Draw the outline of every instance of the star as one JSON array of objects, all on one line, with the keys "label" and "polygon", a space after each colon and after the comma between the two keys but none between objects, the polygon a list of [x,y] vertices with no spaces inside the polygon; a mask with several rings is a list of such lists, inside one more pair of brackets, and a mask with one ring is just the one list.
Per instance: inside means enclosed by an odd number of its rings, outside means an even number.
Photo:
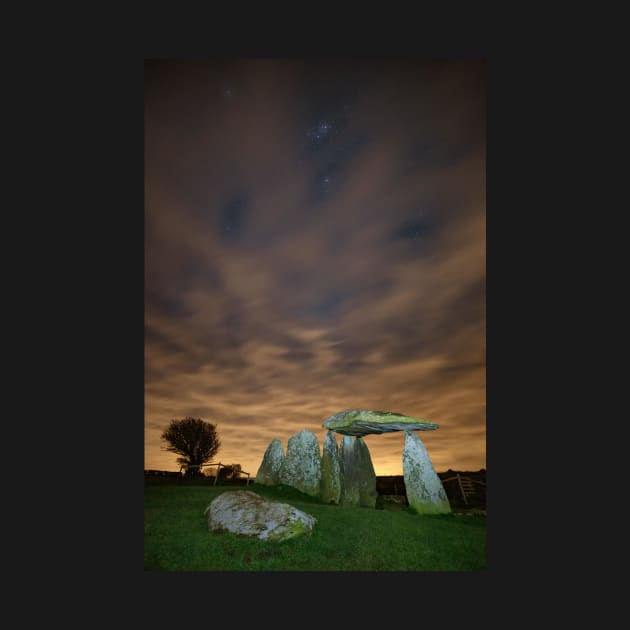
[{"label": "star", "polygon": [[325,121],[317,123],[316,127],[309,129],[306,134],[309,137],[315,138],[316,140],[320,140],[326,137],[333,128],[332,124]]}]

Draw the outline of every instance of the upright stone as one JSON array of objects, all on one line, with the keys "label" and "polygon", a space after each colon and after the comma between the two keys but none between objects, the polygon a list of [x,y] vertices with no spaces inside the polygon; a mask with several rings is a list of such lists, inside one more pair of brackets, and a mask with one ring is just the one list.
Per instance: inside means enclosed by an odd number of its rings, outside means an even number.
[{"label": "upright stone", "polygon": [[410,507],[414,508],[418,514],[449,514],[451,510],[447,496],[440,479],[435,470],[424,445],[420,439],[409,431],[406,431],[403,455],[403,471],[407,497]]},{"label": "upright stone", "polygon": [[369,450],[363,439],[359,437],[354,442],[355,457],[358,467],[359,505],[367,507],[375,508],[377,495],[376,486],[376,477]]},{"label": "upright stone", "polygon": [[280,470],[285,457],[280,439],[273,439],[266,450],[261,464],[255,476],[256,483],[267,485],[275,485],[279,484]]},{"label": "upright stone", "polygon": [[324,439],[323,452],[321,463],[321,490],[320,494],[321,498],[324,503],[333,503],[338,504],[340,500],[341,488],[342,483],[339,450],[334,432],[328,431]]},{"label": "upright stone", "polygon": [[291,486],[306,494],[313,496],[319,496],[321,480],[321,459],[318,441],[314,433],[307,430],[303,430],[289,438],[286,455],[280,469],[279,478],[279,483]]},{"label": "upright stone", "polygon": [[341,444],[341,465],[342,481],[340,497],[340,505],[343,507],[358,507],[360,504],[360,483],[359,478],[360,466],[360,462],[357,461],[359,452],[355,447],[355,439],[349,436],[343,436]]}]

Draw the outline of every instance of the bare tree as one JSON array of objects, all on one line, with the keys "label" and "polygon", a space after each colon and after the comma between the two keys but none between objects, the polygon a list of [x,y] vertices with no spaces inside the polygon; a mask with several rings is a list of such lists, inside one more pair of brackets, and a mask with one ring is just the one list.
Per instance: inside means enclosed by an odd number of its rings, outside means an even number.
[{"label": "bare tree", "polygon": [[218,451],[221,444],[214,424],[190,417],[177,420],[172,420],[167,428],[160,437],[170,445],[164,449],[178,454],[177,462],[186,467],[186,476],[192,476],[201,475],[201,465],[209,461]]}]

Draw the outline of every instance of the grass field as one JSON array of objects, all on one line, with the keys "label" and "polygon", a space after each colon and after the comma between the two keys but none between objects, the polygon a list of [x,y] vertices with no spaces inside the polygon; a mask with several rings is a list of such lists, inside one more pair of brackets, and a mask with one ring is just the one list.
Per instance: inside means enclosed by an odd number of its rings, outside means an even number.
[{"label": "grass field", "polygon": [[270,499],[286,502],[315,517],[318,521],[312,534],[278,543],[237,536],[229,532],[209,533],[204,510],[214,497],[228,490],[243,489],[226,486],[145,485],[144,500],[144,569],[150,571],[465,571],[486,569],[486,518],[482,516],[419,516],[406,509],[341,508],[333,505],[324,505],[290,487],[270,487],[253,484],[246,488]]}]

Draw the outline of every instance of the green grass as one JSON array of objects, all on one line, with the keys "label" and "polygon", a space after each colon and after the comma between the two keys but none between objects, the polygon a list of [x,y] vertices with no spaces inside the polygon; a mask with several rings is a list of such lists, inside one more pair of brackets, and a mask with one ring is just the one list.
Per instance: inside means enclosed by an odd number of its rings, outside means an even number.
[{"label": "green grass", "polygon": [[277,543],[239,536],[228,532],[210,533],[203,512],[212,499],[227,490],[244,489],[225,486],[186,486],[181,484],[145,486],[144,503],[144,569],[154,571],[465,571],[486,569],[486,519],[482,516],[457,516],[451,515],[417,516],[407,509],[383,510],[364,508],[342,508],[332,505],[324,505],[292,488],[282,487],[272,488],[251,483],[248,489],[268,498],[288,503],[318,519],[312,534]]}]

